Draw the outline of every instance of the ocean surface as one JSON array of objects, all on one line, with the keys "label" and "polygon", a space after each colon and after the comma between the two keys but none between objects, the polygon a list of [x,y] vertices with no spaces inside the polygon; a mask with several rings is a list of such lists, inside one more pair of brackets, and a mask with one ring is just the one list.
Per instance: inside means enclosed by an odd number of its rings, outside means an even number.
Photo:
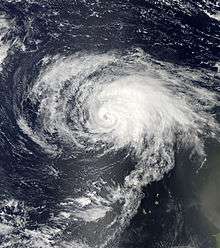
[{"label": "ocean surface", "polygon": [[0,248],[216,248],[220,247],[220,142],[220,3],[214,0],[117,0],[0,0]]}]

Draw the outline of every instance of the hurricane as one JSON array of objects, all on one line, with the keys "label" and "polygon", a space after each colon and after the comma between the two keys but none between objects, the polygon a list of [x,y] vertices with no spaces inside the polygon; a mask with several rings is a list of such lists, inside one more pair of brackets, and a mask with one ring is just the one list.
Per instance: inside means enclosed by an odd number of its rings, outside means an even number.
[{"label": "hurricane", "polygon": [[[197,154],[203,160],[205,156],[204,145],[204,139],[208,137],[216,137],[219,128],[210,111],[219,102],[216,94],[206,89],[192,84],[192,76],[201,77],[197,71],[187,71],[180,67],[174,68],[169,72],[169,66],[153,60],[140,49],[135,49],[124,54],[114,51],[108,53],[96,54],[79,53],[66,57],[59,55],[49,58],[43,59],[40,72],[36,79],[32,82],[23,82],[29,85],[28,90],[22,97],[22,101],[16,104],[17,122],[21,130],[26,134],[50,156],[64,158],[74,154],[75,159],[98,158],[102,161],[123,151],[124,157],[129,156],[135,165],[125,177],[123,182],[107,182],[101,177],[94,182],[92,189],[85,192],[77,193],[77,198],[67,199],[61,205],[69,209],[67,216],[62,212],[56,221],[60,222],[61,217],[69,221],[77,221],[87,226],[91,223],[101,223],[103,230],[98,234],[94,245],[94,237],[90,237],[91,233],[86,234],[86,242],[93,247],[104,247],[123,230],[137,210],[142,196],[142,188],[152,182],[159,180],[175,166],[175,149],[189,149],[191,154]],[[24,108],[25,102],[29,102],[36,113],[36,118],[31,117],[28,109]],[[99,170],[104,169],[101,163]],[[117,163],[113,166],[117,167]]]},{"label": "hurricane", "polygon": [[[217,114],[220,104],[218,83],[219,77],[217,64],[213,64],[212,70],[194,61],[193,65],[181,62],[177,63],[172,57],[167,59],[155,54],[135,40],[131,45],[128,37],[123,41],[126,45],[123,49],[115,44],[100,48],[108,39],[104,37],[100,46],[90,48],[96,41],[91,38],[90,24],[84,22],[85,14],[80,6],[80,12],[67,12],[75,22],[80,14],[82,23],[74,24],[58,20],[55,26],[60,22],[57,32],[48,18],[59,16],[60,7],[55,11],[48,10],[45,19],[35,19],[36,3],[27,2],[24,18],[16,2],[3,5],[7,12],[12,11],[12,16],[2,15],[0,19],[1,42],[0,46],[1,80],[0,125],[0,146],[2,155],[0,213],[0,247],[39,248],[110,248],[137,247],[137,237],[134,246],[122,246],[121,238],[145,204],[150,206],[150,188],[168,179],[174,170],[190,167],[194,174],[200,173],[206,163],[208,154],[207,143],[220,141],[220,128]],[[185,203],[175,205],[171,190],[166,189],[171,209],[162,212],[171,213],[175,212],[176,223],[182,228],[184,222],[178,216],[184,213],[180,205]],[[183,247],[173,241],[178,235],[175,229],[170,243],[161,243],[151,247]],[[45,23],[48,40],[42,38],[44,34],[34,22]],[[107,28],[121,30],[127,27],[124,22],[114,23]],[[92,26],[96,32],[102,25],[92,19]],[[145,17],[149,8],[140,7],[140,16]],[[154,207],[160,205],[159,193],[155,194]],[[205,11],[206,15],[218,21],[217,14]],[[100,12],[103,16],[114,12],[114,4],[109,7],[109,12]],[[84,45],[82,27],[85,31],[88,47]],[[154,30],[147,31],[137,29],[145,36],[148,31],[150,38]],[[187,187],[188,177],[182,172],[181,176]],[[150,219],[151,211],[143,210],[143,214]],[[93,12],[92,18],[100,18],[98,12]],[[191,247],[192,242],[184,242],[185,247]],[[176,3],[171,9],[176,12],[175,6],[183,6]],[[100,4],[97,0],[90,8]],[[63,41],[54,49],[59,39]],[[19,23],[17,15],[23,18]],[[128,22],[130,26],[140,25]],[[160,224],[166,232],[165,224]],[[194,248],[202,248],[194,243]],[[26,30],[23,35],[22,24]],[[34,24],[38,28],[35,34]],[[71,40],[67,33],[71,32]],[[117,7],[125,8],[123,4]]]}]

